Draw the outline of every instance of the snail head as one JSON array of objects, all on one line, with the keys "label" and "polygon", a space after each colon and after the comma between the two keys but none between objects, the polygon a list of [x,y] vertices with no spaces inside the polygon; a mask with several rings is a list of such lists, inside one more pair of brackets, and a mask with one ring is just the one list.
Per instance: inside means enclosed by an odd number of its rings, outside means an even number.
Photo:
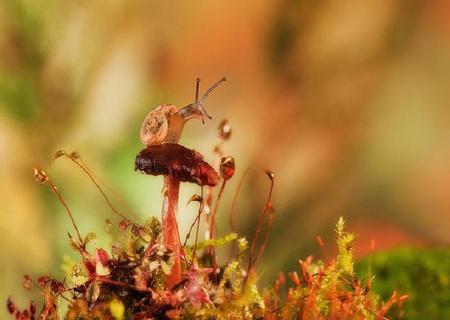
[{"label": "snail head", "polygon": [[180,110],[180,114],[186,121],[190,119],[200,119],[204,124],[206,118],[213,119],[207,112],[204,107],[204,104],[209,94],[215,89],[223,82],[227,79],[224,77],[212,85],[203,95],[200,100],[198,99],[200,78],[199,80],[197,77],[196,88],[195,102],[186,106]]}]

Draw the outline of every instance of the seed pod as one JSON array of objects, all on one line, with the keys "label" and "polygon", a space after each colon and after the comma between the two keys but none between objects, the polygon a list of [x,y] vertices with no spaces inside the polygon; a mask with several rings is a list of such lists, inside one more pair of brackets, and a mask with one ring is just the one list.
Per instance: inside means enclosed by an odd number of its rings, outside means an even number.
[{"label": "seed pod", "polygon": [[275,175],[272,171],[267,169],[266,171],[265,171],[270,180],[274,180],[275,176]]},{"label": "seed pod", "polygon": [[34,168],[34,173],[35,181],[40,184],[46,183],[48,181],[48,177],[46,173],[42,170],[38,168]]},{"label": "seed pod", "polygon": [[234,174],[235,170],[235,162],[233,157],[229,156],[225,157],[224,156],[221,160],[220,169],[220,173],[221,177],[225,180],[229,180]]},{"label": "seed pod", "polygon": [[203,198],[199,195],[197,194],[195,194],[192,196],[191,197],[187,203],[188,206],[190,203],[195,201],[196,202],[202,203],[203,202]]}]

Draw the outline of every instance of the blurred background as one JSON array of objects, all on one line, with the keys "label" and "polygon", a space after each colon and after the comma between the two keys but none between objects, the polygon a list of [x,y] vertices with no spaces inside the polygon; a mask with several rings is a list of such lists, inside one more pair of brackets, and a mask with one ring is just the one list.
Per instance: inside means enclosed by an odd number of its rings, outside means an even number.
[{"label": "blurred background", "polygon": [[[277,215],[263,262],[263,285],[273,283],[277,272],[297,269],[297,258],[312,254],[322,257],[314,237],[321,235],[331,256],[335,251],[333,227],[338,217],[344,216],[351,231],[360,234],[355,248],[358,256],[368,255],[372,238],[378,251],[400,246],[441,247],[450,245],[450,3],[444,0],[426,1],[343,0],[199,1],[194,3],[169,1],[68,1],[0,0],[0,301],[12,294],[20,304],[30,297],[21,286],[23,274],[63,276],[60,266],[64,255],[72,255],[65,230],[72,231],[70,223],[62,207],[48,188],[34,183],[32,167],[37,165],[45,169],[73,211],[83,234],[94,230],[100,239],[98,245],[108,245],[112,238],[105,231],[105,218],[117,221],[89,179],[68,160],[50,161],[56,150],[77,151],[93,172],[120,195],[109,194],[120,208],[120,196],[127,201],[138,221],[160,215],[162,179],[142,175],[134,171],[134,157],[142,147],[139,138],[139,128],[146,114],[160,103],[172,103],[181,107],[194,101],[195,78],[200,77],[203,90],[224,75],[228,80],[209,97],[206,108],[214,118],[205,125],[195,121],[187,125],[181,143],[202,153],[209,162],[213,159],[212,149],[217,142],[216,127],[226,117],[233,127],[233,136],[223,147],[225,154],[235,157],[237,172],[226,188],[219,212],[219,234],[229,233],[228,218],[231,197],[245,169],[251,168],[238,199],[236,215],[239,232],[252,239],[257,218],[264,205],[269,185],[263,169],[270,168],[276,175],[274,202]],[[196,205],[185,205],[192,194],[201,192],[196,186],[183,184],[179,216],[181,232],[185,234],[196,213]],[[6,311],[0,308],[2,319]]]}]

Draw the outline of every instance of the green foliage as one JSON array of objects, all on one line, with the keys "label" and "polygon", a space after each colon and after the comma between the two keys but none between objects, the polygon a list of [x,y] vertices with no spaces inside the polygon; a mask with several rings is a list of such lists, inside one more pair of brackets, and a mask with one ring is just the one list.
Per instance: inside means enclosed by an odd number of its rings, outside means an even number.
[{"label": "green foliage", "polygon": [[399,248],[392,251],[376,253],[371,257],[359,262],[356,266],[357,273],[363,276],[367,276],[369,268],[376,277],[373,288],[376,293],[380,294],[383,299],[387,299],[393,290],[397,290],[400,294],[408,294],[410,298],[404,309],[406,319],[450,319],[450,249],[442,249]]},{"label": "green foliage", "polygon": [[327,263],[313,261],[312,257],[308,257],[305,261],[300,260],[300,275],[296,272],[289,273],[289,277],[294,286],[288,288],[287,300],[280,297],[280,288],[285,282],[285,277],[280,275],[273,288],[265,290],[264,295],[266,308],[265,319],[312,319],[316,320],[335,319],[382,319],[391,307],[396,304],[401,306],[406,297],[394,295],[389,297],[387,302],[380,305],[376,296],[369,291],[372,281],[371,277],[365,281],[359,280],[353,272],[353,243],[355,236],[344,229],[345,224],[342,216],[336,225],[337,242],[339,250],[337,258]]},{"label": "green foliage", "polygon": [[355,235],[347,232],[344,230],[345,224],[344,218],[340,217],[336,225],[337,242],[339,253],[336,262],[337,270],[341,271],[348,274],[353,274],[353,242],[355,239]]},{"label": "green foliage", "polygon": [[239,237],[238,236],[236,233],[232,233],[222,238],[206,240],[198,244],[197,248],[200,249],[202,249],[209,246],[214,246],[218,247],[219,246],[223,246],[234,240],[235,240]]},{"label": "green foliage", "polygon": [[[35,169],[35,179],[42,184],[47,183],[67,210],[76,232],[76,238],[68,234],[70,245],[80,256],[79,262],[66,258],[62,266],[67,275],[63,282],[42,275],[35,283],[27,274],[24,278],[24,287],[28,289],[34,284],[44,298],[43,308],[38,314],[34,304],[30,303],[26,310],[21,310],[9,299],[7,303],[8,312],[17,319],[33,320],[37,317],[44,320],[61,318],[59,311],[61,297],[68,302],[67,320],[86,320],[91,319],[104,320],[185,319],[264,319],[268,320],[283,319],[382,319],[394,304],[402,305],[405,296],[392,295],[386,303],[380,305],[377,299],[370,292],[372,278],[364,282],[360,281],[353,272],[353,242],[356,236],[345,231],[345,222],[341,216],[336,226],[338,253],[337,259],[326,262],[313,262],[312,256],[300,262],[300,277],[295,271],[289,274],[293,285],[288,290],[287,300],[279,296],[280,288],[284,283],[284,276],[280,276],[273,289],[267,289],[262,296],[257,286],[258,274],[254,266],[255,240],[260,231],[258,226],[247,259],[248,242],[234,233],[218,239],[210,239],[194,246],[183,245],[168,241],[171,236],[178,236],[176,225],[162,224],[154,217],[142,224],[130,221],[111,206],[114,213],[123,218],[116,226],[119,239],[111,244],[110,248],[95,247],[97,236],[92,232],[83,237],[61,195],[43,170]],[[228,261],[220,265],[216,250],[231,243]],[[106,222],[109,229],[114,226],[108,218]],[[258,251],[261,255],[265,247],[264,243]],[[271,178],[271,195],[273,184],[273,174]],[[57,156],[66,154],[58,151]]]},{"label": "green foliage", "polygon": [[[391,297],[386,305],[379,305],[378,300],[367,289],[371,284],[371,279],[363,283],[353,274],[353,258],[351,249],[354,236],[344,230],[344,222],[341,217],[336,228],[339,253],[336,259],[327,263],[315,262],[309,257],[300,263],[300,273],[294,272],[289,274],[293,286],[289,288],[287,298],[280,296],[280,288],[285,282],[284,276],[280,276],[273,288],[266,289],[261,296],[257,286],[258,275],[255,269],[247,270],[244,255],[248,246],[247,241],[233,233],[222,238],[205,242],[195,250],[189,246],[184,247],[182,281],[174,286],[168,286],[166,281],[170,275],[174,259],[173,253],[164,247],[161,240],[161,226],[158,220],[152,218],[143,225],[122,220],[117,226],[121,241],[113,243],[109,251],[92,247],[96,236],[91,232],[80,241],[70,237],[70,242],[81,258],[78,262],[66,257],[62,267],[67,274],[65,283],[46,277],[39,278],[36,285],[44,297],[45,302],[39,315],[46,319],[61,319],[58,313],[59,297],[70,300],[65,319],[72,320],[103,319],[107,320],[174,319],[316,319],[381,319],[392,305],[401,302],[403,298]],[[213,255],[211,248],[231,244],[238,252],[224,265],[215,265],[216,257],[205,259],[205,255]],[[27,310],[21,311],[9,299],[8,304],[11,314],[20,315],[24,319],[33,319],[22,314],[30,315],[31,303]],[[33,281],[26,275],[27,288]],[[203,253],[196,255],[203,248]]]}]

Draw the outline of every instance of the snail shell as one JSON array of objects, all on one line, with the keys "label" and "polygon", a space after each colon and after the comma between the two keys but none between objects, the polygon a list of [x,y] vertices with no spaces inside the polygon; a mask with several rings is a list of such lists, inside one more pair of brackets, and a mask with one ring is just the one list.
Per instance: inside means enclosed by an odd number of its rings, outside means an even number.
[{"label": "snail shell", "polygon": [[164,104],[157,107],[147,114],[141,127],[140,134],[140,139],[143,144],[148,146],[159,145],[166,140],[169,130],[169,123],[173,115],[178,114],[178,109],[176,106],[168,104]]}]

